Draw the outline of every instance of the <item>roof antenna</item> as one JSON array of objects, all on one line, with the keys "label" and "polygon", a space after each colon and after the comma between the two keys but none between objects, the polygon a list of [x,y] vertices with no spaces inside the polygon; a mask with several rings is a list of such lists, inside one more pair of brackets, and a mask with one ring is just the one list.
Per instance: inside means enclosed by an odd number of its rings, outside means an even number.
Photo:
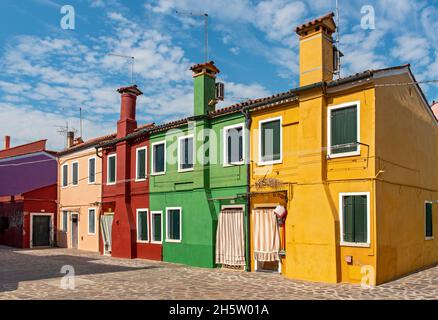
[{"label": "roof antenna", "polygon": [[208,61],[208,17],[209,17],[208,13],[194,13],[190,11],[176,11],[176,14],[184,15],[186,16],[203,17],[204,19],[204,58],[206,64]]},{"label": "roof antenna", "polygon": [[131,65],[131,84],[134,85],[134,69],[135,57],[133,56],[122,55],[120,54],[109,53],[108,55],[111,56],[113,56],[121,58],[130,59]]},{"label": "roof antenna", "polygon": [[53,126],[58,128],[57,133],[65,137],[64,141],[65,147],[66,149],[68,145],[67,139],[69,130],[70,131],[73,132],[76,134],[77,132],[77,130],[73,128],[69,128],[69,126],[68,121],[67,121],[65,126],[58,126],[60,125]]},{"label": "roof antenna", "polygon": [[340,25],[339,6],[339,0],[336,0],[336,21],[337,27],[336,25],[337,33],[336,31],[337,36],[336,43],[337,47],[336,54],[337,64],[337,68],[336,73],[339,80],[341,77],[341,54],[342,56],[340,49]]},{"label": "roof antenna", "polygon": [[83,130],[82,130],[83,128],[82,123],[83,125],[82,118],[82,107],[79,108],[80,116],[80,136],[82,139],[83,135]]}]

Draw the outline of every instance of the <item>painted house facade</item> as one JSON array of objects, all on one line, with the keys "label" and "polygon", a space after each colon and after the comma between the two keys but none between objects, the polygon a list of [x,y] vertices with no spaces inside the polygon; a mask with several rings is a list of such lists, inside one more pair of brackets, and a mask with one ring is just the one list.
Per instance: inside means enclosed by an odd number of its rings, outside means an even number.
[{"label": "painted house facade", "polygon": [[81,138],[73,139],[74,132],[69,133],[68,148],[58,152],[58,246],[68,248],[73,248],[82,250],[98,252],[100,241],[100,221],[102,194],[102,159],[96,155],[95,146],[100,143],[114,138],[115,134],[89,140],[84,142]]},{"label": "painted house facade", "polygon": [[255,244],[258,234],[255,215],[262,214],[273,216],[274,208],[281,205],[287,209],[286,219],[277,225],[284,229],[274,235],[285,253],[259,261],[253,245],[251,256],[252,270],[280,268],[283,274],[290,278],[324,282],[340,282],[380,284],[438,262],[438,243],[433,230],[437,229],[436,208],[438,176],[434,167],[437,157],[437,122],[419,86],[389,86],[384,84],[416,82],[409,66],[367,71],[345,78],[333,81],[334,64],[332,35],[336,27],[331,14],[299,26],[296,31],[300,38],[300,88],[280,94],[261,105],[247,107],[251,114],[251,194],[251,243]]},{"label": "painted house facade", "polygon": [[56,190],[57,170],[56,153],[46,149],[46,140],[37,141],[27,144],[10,148],[10,137],[6,136],[4,149],[0,151],[0,244],[21,248],[47,247],[56,245],[56,228],[57,224],[56,209],[57,194]]}]

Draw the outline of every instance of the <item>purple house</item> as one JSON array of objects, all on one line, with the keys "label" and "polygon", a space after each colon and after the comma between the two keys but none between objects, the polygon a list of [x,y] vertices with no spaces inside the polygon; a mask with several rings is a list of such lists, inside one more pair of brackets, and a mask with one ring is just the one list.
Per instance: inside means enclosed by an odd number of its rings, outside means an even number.
[{"label": "purple house", "polygon": [[0,245],[7,245],[21,248],[53,246],[55,244],[57,199],[57,165],[56,152],[46,150],[46,139],[10,148],[10,136],[5,136],[5,148],[0,151]]}]

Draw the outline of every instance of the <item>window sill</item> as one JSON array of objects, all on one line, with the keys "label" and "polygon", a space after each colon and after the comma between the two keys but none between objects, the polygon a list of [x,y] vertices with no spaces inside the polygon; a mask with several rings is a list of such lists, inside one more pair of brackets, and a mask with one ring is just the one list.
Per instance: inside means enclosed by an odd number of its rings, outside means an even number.
[{"label": "window sill", "polygon": [[189,168],[191,169],[178,169],[178,172],[181,173],[194,171],[194,168]]},{"label": "window sill", "polygon": [[280,160],[270,161],[262,162],[258,162],[257,165],[260,166],[267,166],[271,165],[280,164],[282,163],[282,159]]},{"label": "window sill", "polygon": [[86,235],[91,236],[96,236],[96,233],[89,233]]},{"label": "window sill", "polygon": [[365,248],[369,248],[371,247],[370,243],[353,243],[345,242],[341,242],[340,245],[342,247],[354,247]]},{"label": "window sill", "polygon": [[146,178],[142,179],[144,178],[140,179],[135,179],[135,182],[143,182],[147,180]]},{"label": "window sill", "polygon": [[116,185],[116,182],[112,182],[112,183],[107,182],[106,184],[107,186]]},{"label": "window sill", "polygon": [[162,241],[152,241],[149,243],[154,244],[162,244]]},{"label": "window sill", "polygon": [[357,151],[349,152],[334,154],[328,154],[327,157],[328,160],[333,159],[347,157],[360,156],[360,150]]},{"label": "window sill", "polygon": [[181,240],[174,240],[166,239],[166,242],[171,243],[180,243],[183,241]]},{"label": "window sill", "polygon": [[151,176],[157,176],[164,175],[167,173],[165,171],[161,172],[151,173]]},{"label": "window sill", "polygon": [[142,244],[148,244],[151,243],[147,240],[143,241],[144,240],[138,240],[135,242]]},{"label": "window sill", "polygon": [[223,164],[223,167],[232,167],[244,165],[244,161],[240,161],[242,162],[230,163]]},{"label": "window sill", "polygon": [[426,242],[427,241],[434,240],[434,236],[430,237],[425,237]]}]

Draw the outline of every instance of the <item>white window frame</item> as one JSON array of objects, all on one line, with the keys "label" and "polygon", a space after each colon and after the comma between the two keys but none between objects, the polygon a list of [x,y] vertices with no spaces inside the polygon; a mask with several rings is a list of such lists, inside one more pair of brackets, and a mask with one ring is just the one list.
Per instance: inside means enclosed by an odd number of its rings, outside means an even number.
[{"label": "white window frame", "polygon": [[[195,143],[194,135],[192,134],[188,135],[186,135],[184,136],[178,137],[178,172],[185,172],[194,171],[195,162],[196,162]],[[181,168],[181,141],[189,138],[192,138],[193,144],[193,164],[192,168],[184,169]]]},{"label": "white window frame", "polygon": [[[117,181],[117,154],[112,154],[107,156],[107,185],[115,185]],[[115,158],[115,180],[116,181],[112,182],[109,181],[110,171],[109,162],[110,164],[110,158]]]},{"label": "white window frame", "polygon": [[[95,207],[91,207],[87,209],[87,234],[95,236],[96,234],[97,224],[97,211]],[[93,210],[94,210],[94,231],[92,234],[90,231],[90,211]]]},{"label": "white window frame", "polygon": [[[433,223],[433,202],[431,201],[427,201],[427,199],[424,203],[424,232],[425,240],[429,241],[430,240],[434,240]],[[432,204],[432,236],[430,237],[427,236],[427,226],[426,209],[426,204],[428,203]]]},{"label": "white window frame", "polygon": [[[136,210],[136,242],[139,243],[150,243],[150,227],[149,222],[150,224],[149,213],[149,209],[145,208],[139,208],[137,209]],[[138,230],[139,232],[139,213],[142,212],[146,212],[146,216],[147,232],[147,240],[140,240]]]},{"label": "white window frame", "polygon": [[[167,170],[166,161],[167,145],[165,140],[157,142],[153,143],[152,142],[151,151],[151,175],[162,175],[166,174],[166,168]],[[155,172],[154,170],[155,160],[155,156],[154,147],[157,145],[162,145],[160,144],[164,144],[164,171],[162,172]]]},{"label": "white window frame", "polygon": [[[182,241],[183,236],[182,231],[182,207],[166,207],[166,242],[173,243],[181,243]],[[169,229],[169,211],[172,210],[179,210],[180,212],[180,239],[169,239],[169,233],[168,235]]]},{"label": "white window frame", "polygon": [[[63,188],[67,188],[69,185],[69,179],[68,175],[69,167],[68,163],[66,163],[61,166],[61,179],[62,177],[61,183],[61,187]],[[67,171],[65,175],[64,173],[64,167],[67,167]],[[64,178],[66,178],[66,185],[64,185]]]},{"label": "white window frame", "polygon": [[[94,157],[92,157],[88,158],[88,184],[92,185],[95,184],[97,179],[96,180],[97,172],[96,174],[97,162],[95,155]],[[90,182],[90,160],[93,160],[94,158],[94,182]]]},{"label": "white window frame", "polygon": [[[360,115],[360,101],[352,101],[350,102],[344,103],[336,105],[332,105],[328,107],[327,116],[327,156],[329,159],[336,158],[344,157],[357,156],[361,154],[361,146],[359,143],[361,142],[360,131],[361,116]],[[331,146],[331,114],[333,110],[335,110],[353,106],[356,105],[357,111],[357,140],[358,144],[356,146],[357,150],[355,151],[340,153],[332,154]]]},{"label": "white window frame", "polygon": [[[138,182],[145,181],[147,180],[148,172],[148,165],[147,167],[148,161],[148,157],[147,146],[142,147],[136,148],[136,157],[135,176],[135,181]],[[141,150],[145,150],[145,178],[140,178],[137,176],[138,172],[139,160],[139,151],[143,151]]]},{"label": "white window frame", "polygon": [[[161,211],[151,211],[151,229],[150,227],[151,233],[151,238],[150,236],[151,243],[156,244],[162,244],[163,240],[163,233],[162,235],[163,229],[163,212]],[[154,229],[152,225],[153,221],[154,221],[153,216],[155,215],[160,215],[161,219],[160,217],[161,224],[160,222],[161,238],[161,240],[159,241],[152,240],[154,239]]]},{"label": "white window frame", "polygon": [[[370,192],[350,192],[346,193],[339,193],[339,212],[340,234],[340,245],[350,247],[371,247],[370,236],[371,231],[370,229],[371,225],[370,220],[371,220],[370,207]],[[343,198],[346,196],[364,196],[364,194],[367,198],[367,239],[366,243],[346,242],[343,239],[344,228],[343,223],[343,214],[344,216],[343,207]]]},{"label": "white window frame", "polygon": [[[75,161],[71,163],[71,184],[74,188],[75,187],[79,185],[79,161]],[[74,173],[74,165],[77,164],[77,184],[74,184],[74,177],[73,179]]]},{"label": "white window frame", "polygon": [[[223,140],[223,167],[228,167],[232,166],[243,165],[245,162],[245,127],[244,123],[241,123],[237,124],[224,127],[222,136]],[[228,145],[227,132],[230,130],[235,129],[237,128],[242,128],[242,161],[228,163]]]},{"label": "white window frame", "polygon": [[[261,120],[258,122],[259,138],[258,155],[259,159],[258,164],[259,166],[263,166],[277,164],[281,164],[283,161],[283,125],[282,116],[277,116],[279,117],[275,117]],[[269,122],[278,121],[276,120],[280,120],[280,159],[278,160],[267,161],[263,161],[262,152],[262,125]]]},{"label": "white window frame", "polygon": [[[61,224],[60,222],[61,231],[65,233],[68,233],[68,225],[69,215],[69,211],[67,210],[62,210],[61,208]],[[67,223],[65,226],[64,223],[64,211],[67,215]]]}]

